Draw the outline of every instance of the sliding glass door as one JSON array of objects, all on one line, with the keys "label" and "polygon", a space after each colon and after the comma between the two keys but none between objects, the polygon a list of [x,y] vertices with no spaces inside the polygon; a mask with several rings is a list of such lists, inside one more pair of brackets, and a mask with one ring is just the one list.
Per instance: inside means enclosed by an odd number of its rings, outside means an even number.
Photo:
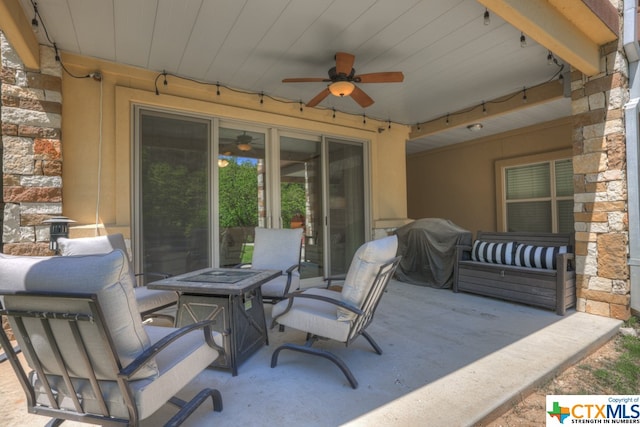
[{"label": "sliding glass door", "polygon": [[139,120],[139,143],[136,147],[139,174],[136,174],[137,188],[136,195],[139,212],[136,233],[137,254],[141,254],[138,266],[144,272],[158,272],[177,274],[209,266],[210,244],[209,198],[210,192],[208,159],[210,155],[211,121],[140,109]]},{"label": "sliding glass door", "polygon": [[253,236],[255,226],[267,226],[267,205],[268,193],[266,183],[266,133],[242,128],[232,128],[224,125],[219,128],[218,161],[218,214],[219,236],[218,242],[219,266],[228,267],[251,262]]},{"label": "sliding glass door", "polygon": [[367,218],[366,152],[364,144],[214,119],[205,117],[195,117],[137,107],[136,112],[136,142],[134,150],[134,252],[138,271],[177,274],[211,266],[231,267],[252,261],[254,227],[281,228],[303,228],[301,277],[307,279],[345,273],[356,249],[366,240]]},{"label": "sliding glass door", "polygon": [[329,270],[331,275],[346,273],[354,253],[365,240],[365,207],[366,193],[363,145],[334,140],[327,140],[328,184],[328,234],[330,250],[330,258]]}]

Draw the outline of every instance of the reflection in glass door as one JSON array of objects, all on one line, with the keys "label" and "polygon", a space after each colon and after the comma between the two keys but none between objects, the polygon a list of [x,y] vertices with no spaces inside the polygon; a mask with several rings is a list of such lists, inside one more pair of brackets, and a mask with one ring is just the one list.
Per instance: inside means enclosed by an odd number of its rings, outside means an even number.
[{"label": "reflection in glass door", "polygon": [[323,276],[324,272],[323,249],[323,239],[322,180],[321,145],[320,140],[311,140],[285,136],[281,136],[280,141],[280,215],[283,228],[304,228],[303,234],[304,238],[301,257],[302,261],[300,273],[302,279]]},{"label": "reflection in glass door", "polygon": [[219,265],[223,268],[251,262],[254,231],[255,226],[267,227],[265,150],[266,146],[264,133],[224,127],[220,127],[219,133],[218,183]]},{"label": "reflection in glass door", "polygon": [[330,248],[330,255],[329,274],[333,275],[346,273],[355,252],[365,241],[365,175],[363,145],[333,140],[328,140],[328,216],[328,244]]},{"label": "reflection in glass door", "polygon": [[211,129],[211,121],[146,110],[139,110],[137,157],[139,174],[136,178],[138,183],[138,196],[139,222],[136,228],[136,242],[141,246],[137,251],[142,257],[139,267],[144,272],[159,272],[178,274],[209,266],[210,255],[209,250],[210,223],[209,216],[209,172],[208,163]]}]

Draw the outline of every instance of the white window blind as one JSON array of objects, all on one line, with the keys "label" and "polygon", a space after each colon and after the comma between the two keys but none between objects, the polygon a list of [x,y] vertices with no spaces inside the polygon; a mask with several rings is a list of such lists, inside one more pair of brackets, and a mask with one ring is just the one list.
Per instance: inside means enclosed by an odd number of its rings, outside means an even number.
[{"label": "white window blind", "polygon": [[545,197],[550,197],[550,176],[548,163],[542,163],[531,165],[506,169],[506,180],[507,200],[526,199]]},{"label": "white window blind", "polygon": [[505,168],[504,173],[504,187],[505,191],[503,204],[506,221],[506,230],[511,231],[558,232],[568,233],[574,231],[573,206],[573,172],[571,159],[562,159]]}]

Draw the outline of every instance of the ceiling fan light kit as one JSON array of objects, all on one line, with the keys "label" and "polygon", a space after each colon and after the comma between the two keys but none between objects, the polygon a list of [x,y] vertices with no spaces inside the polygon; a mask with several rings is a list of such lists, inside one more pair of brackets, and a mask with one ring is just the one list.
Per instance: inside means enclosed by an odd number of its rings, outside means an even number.
[{"label": "ceiling fan light kit", "polygon": [[379,83],[402,82],[404,78],[403,72],[381,72],[356,75],[353,66],[355,60],[355,56],[351,54],[343,52],[338,52],[335,56],[336,65],[328,70],[328,78],[287,78],[282,80],[283,83],[320,82],[331,82],[328,86],[307,103],[306,106],[313,107],[317,105],[331,94],[340,97],[349,96],[362,107],[365,108],[373,104],[375,101],[354,83]]},{"label": "ceiling fan light kit", "polygon": [[329,89],[332,95],[342,97],[351,95],[355,88],[355,86],[352,82],[346,81],[337,81],[330,84]]}]

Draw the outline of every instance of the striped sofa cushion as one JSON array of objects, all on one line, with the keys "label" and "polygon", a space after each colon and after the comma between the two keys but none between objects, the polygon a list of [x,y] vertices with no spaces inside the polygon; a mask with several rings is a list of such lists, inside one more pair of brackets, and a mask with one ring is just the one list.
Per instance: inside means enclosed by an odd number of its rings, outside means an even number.
[{"label": "striped sofa cushion", "polygon": [[549,247],[520,244],[518,244],[516,248],[515,257],[515,266],[528,267],[556,270],[556,258],[558,254],[568,252],[568,246]]},{"label": "striped sofa cushion", "polygon": [[499,264],[513,265],[513,260],[516,243],[514,242],[499,243],[476,240],[473,245],[471,257],[473,261],[492,263]]}]

